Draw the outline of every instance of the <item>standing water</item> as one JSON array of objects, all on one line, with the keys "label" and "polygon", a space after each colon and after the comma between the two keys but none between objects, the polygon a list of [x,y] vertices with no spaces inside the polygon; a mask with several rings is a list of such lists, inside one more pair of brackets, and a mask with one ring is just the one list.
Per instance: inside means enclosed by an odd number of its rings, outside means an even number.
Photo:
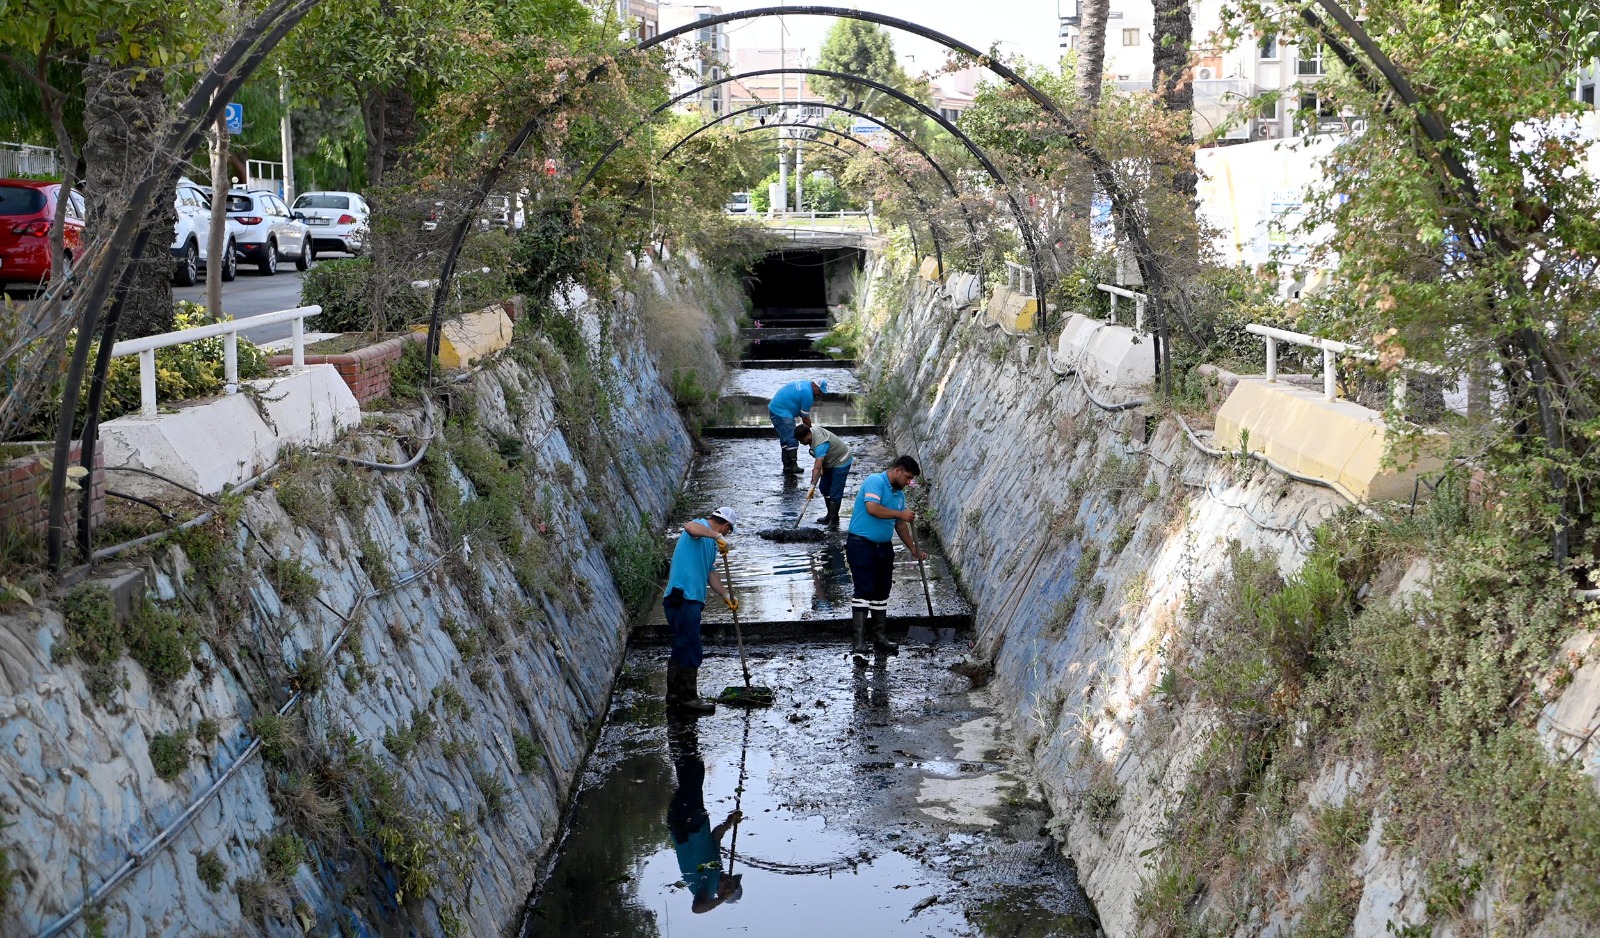
[{"label": "standing water", "polygon": [[[848,656],[850,578],[844,559],[844,532],[857,487],[867,475],[885,469],[896,454],[842,395],[858,388],[849,370],[773,361],[801,345],[787,336],[795,323],[818,329],[811,307],[775,311],[756,290],[757,320],[784,333],[782,354],[763,342],[750,353],[764,365],[731,374],[723,412],[732,417],[691,471],[677,527],[726,503],[742,514],[730,561],[750,658],[751,682],[775,691],[774,707],[749,711],[725,707],[700,721],[667,715],[664,707],[665,631],[659,607],[634,641],[602,735],[587,767],[564,840],[519,927],[522,936],[686,936],[737,934],[767,936],[1094,936],[1099,932],[1070,865],[1049,835],[1047,808],[991,695],[949,670],[968,649],[971,610],[931,543],[926,573],[900,549],[890,607],[891,630],[904,633],[900,654],[859,666]],[[826,511],[819,498],[805,506],[806,484],[782,478],[775,434],[761,434],[766,398],[790,380],[828,380],[829,399],[817,412],[823,425],[853,427],[848,440],[856,453],[839,530],[814,543],[780,543],[756,537],[756,531],[791,524],[809,506],[808,527]],[[715,601],[706,610],[708,656],[699,674],[702,695],[744,683],[727,612]],[[721,872],[703,861],[716,851]]]}]

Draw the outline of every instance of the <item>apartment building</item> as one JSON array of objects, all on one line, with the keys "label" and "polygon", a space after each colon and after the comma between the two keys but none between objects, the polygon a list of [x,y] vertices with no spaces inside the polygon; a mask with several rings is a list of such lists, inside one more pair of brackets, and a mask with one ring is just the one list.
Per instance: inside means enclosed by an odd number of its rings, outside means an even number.
[{"label": "apartment building", "polygon": [[651,38],[660,33],[659,3],[655,0],[613,0],[616,13],[627,27],[629,37],[637,41]]},{"label": "apartment building", "polygon": [[[1349,122],[1317,95],[1317,86],[1328,66],[1320,47],[1305,47],[1282,40],[1276,35],[1259,35],[1253,41],[1228,45],[1218,39],[1224,0],[1194,0],[1191,6],[1195,55],[1194,94],[1194,133],[1202,139],[1220,131],[1219,142],[1228,143],[1294,136],[1301,111],[1310,110],[1319,129],[1349,131]],[[1152,49],[1154,32],[1154,10],[1150,0],[1111,0],[1106,32],[1105,72],[1122,88],[1149,89],[1153,81]],[[1062,0],[1061,43],[1063,50],[1077,49],[1081,36],[1081,0]]]},{"label": "apartment building", "polygon": [[[729,42],[722,23],[702,27],[689,34],[693,42],[681,40],[674,44],[673,63],[676,67],[675,93],[681,94],[701,85],[724,78],[728,74]],[[658,31],[667,31],[715,17],[723,12],[719,5],[659,3],[658,8]],[[722,84],[705,90],[680,104],[678,110],[691,111],[698,110],[714,117],[728,111],[728,84]]]},{"label": "apartment building", "polygon": [[[773,114],[779,101],[790,104],[791,115],[803,119],[813,119],[823,116],[823,109],[813,106],[804,106],[798,110],[793,109],[796,102],[816,101],[820,97],[811,90],[807,75],[789,74],[773,74],[738,79],[728,85],[727,107],[731,111],[761,104],[773,105]],[[733,73],[745,76],[752,72],[809,66],[808,54],[804,48],[743,48],[734,50],[731,57]]]}]

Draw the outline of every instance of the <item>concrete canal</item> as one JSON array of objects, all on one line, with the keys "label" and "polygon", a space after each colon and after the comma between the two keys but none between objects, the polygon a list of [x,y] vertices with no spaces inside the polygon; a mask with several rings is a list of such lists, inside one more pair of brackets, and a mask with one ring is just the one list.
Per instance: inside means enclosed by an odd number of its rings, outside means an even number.
[{"label": "concrete canal", "polygon": [[[635,635],[598,744],[588,762],[561,845],[516,930],[523,936],[872,935],[1095,936],[1096,920],[1051,829],[1049,812],[994,698],[952,669],[970,649],[972,614],[930,533],[919,535],[931,555],[925,573],[901,548],[890,603],[891,632],[901,636],[901,653],[856,667],[848,653],[851,581],[844,555],[845,531],[858,485],[867,475],[886,469],[896,453],[852,397],[859,390],[853,370],[817,356],[808,337],[826,329],[824,302],[840,303],[838,269],[851,270],[853,258],[809,251],[799,257],[775,255],[757,270],[748,361],[726,381],[719,424],[709,429],[665,534],[725,503],[742,514],[730,561],[754,683],[774,689],[776,705],[753,711],[726,707],[699,721],[669,715],[664,707],[665,627],[660,607],[649,609]],[[785,478],[764,402],[784,384],[799,380],[828,381],[817,421],[844,434],[857,454],[839,526],[818,542],[776,542],[756,532],[787,526],[819,529],[820,498],[806,506],[806,484]],[[698,902],[685,881],[668,819],[702,805],[719,834],[723,870],[735,879],[725,900]],[[728,612],[715,602],[706,611],[707,659],[699,675],[706,696],[743,681]]]}]

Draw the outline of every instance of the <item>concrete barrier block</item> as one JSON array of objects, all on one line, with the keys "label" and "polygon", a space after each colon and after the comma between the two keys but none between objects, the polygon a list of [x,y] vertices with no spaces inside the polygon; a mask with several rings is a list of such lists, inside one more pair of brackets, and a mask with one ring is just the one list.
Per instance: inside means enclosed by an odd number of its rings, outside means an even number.
[{"label": "concrete barrier block", "polygon": [[955,272],[947,276],[945,284],[946,290],[957,309],[975,305],[980,298],[982,286],[981,282],[974,274],[962,272]]},{"label": "concrete barrier block", "polygon": [[991,295],[987,309],[990,318],[1010,330],[1018,332],[1030,331],[1033,327],[1035,315],[1037,311],[1037,302],[1035,298],[1013,292],[1006,285],[997,285]]},{"label": "concrete barrier block", "polygon": [[[285,445],[324,446],[361,419],[357,399],[332,365],[316,364],[286,371],[276,376],[245,383],[251,391],[194,403],[152,418],[131,414],[100,425],[106,465],[142,467],[204,494],[216,494],[274,464]],[[131,473],[118,473],[117,488],[144,497],[172,496],[176,490],[159,480]]]},{"label": "concrete barrier block", "polygon": [[[502,307],[495,306],[467,314],[442,324],[440,330],[439,363],[446,368],[464,368],[510,345],[514,326]],[[418,327],[419,331],[426,332],[426,327]]]},{"label": "concrete barrier block", "polygon": [[1263,377],[1241,377],[1217,414],[1213,444],[1224,449],[1238,449],[1247,432],[1249,449],[1296,473],[1338,483],[1360,501],[1410,499],[1418,476],[1439,470],[1446,464],[1448,436],[1429,430],[1415,455],[1407,451],[1395,455],[1409,465],[1398,467],[1383,465],[1391,435],[1381,413],[1345,400],[1326,401],[1320,392],[1266,381]]},{"label": "concrete barrier block", "polygon": [[936,283],[942,279],[942,270],[938,259],[932,256],[928,256],[923,258],[919,268],[919,274],[925,280]]}]

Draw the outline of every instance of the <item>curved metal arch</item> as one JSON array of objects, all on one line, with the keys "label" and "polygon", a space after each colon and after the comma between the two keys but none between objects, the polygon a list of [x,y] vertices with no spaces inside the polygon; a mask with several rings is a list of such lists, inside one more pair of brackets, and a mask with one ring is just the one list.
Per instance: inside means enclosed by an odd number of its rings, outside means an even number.
[{"label": "curved metal arch", "polygon": [[[846,106],[823,103],[805,103],[805,107],[817,107],[860,117],[874,121],[917,152],[943,180],[952,198],[956,199],[963,213],[966,226],[974,244],[981,243],[976,226],[966,205],[960,202],[960,193],[954,182],[939,162],[910,136],[867,112]],[[768,109],[773,105],[761,104],[739,109],[713,119],[678,142],[658,159],[665,159],[675,148],[701,132],[738,116]],[[783,125],[812,129],[832,129],[808,125]],[[851,135],[842,135],[853,141],[860,143],[859,139]],[[773,124],[764,124],[760,126],[780,126]],[[597,171],[599,167],[598,162],[593,169]]]},{"label": "curved metal arch", "polygon": [[[735,74],[731,73],[678,95],[659,106],[617,139],[599,159],[603,162],[635,132],[674,104],[705,90],[735,81],[772,75],[813,75],[867,86],[891,97],[933,121],[961,143],[979,162],[1004,193],[1029,254],[1037,292],[1042,292],[1045,284],[1038,246],[1030,221],[1011,191],[1009,181],[982,149],[954,124],[936,111],[900,90],[875,80],[832,70],[799,67],[762,69]],[[1040,324],[1046,321],[1041,303]],[[810,8],[783,8],[789,10]]]}]

